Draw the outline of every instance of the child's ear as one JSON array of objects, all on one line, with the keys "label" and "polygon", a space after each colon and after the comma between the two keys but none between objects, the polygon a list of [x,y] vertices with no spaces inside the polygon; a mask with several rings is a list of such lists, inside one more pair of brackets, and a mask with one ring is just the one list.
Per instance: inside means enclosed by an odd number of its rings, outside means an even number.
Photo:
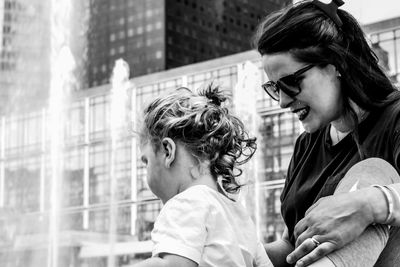
[{"label": "child's ear", "polygon": [[162,140],[162,146],[163,152],[165,155],[165,166],[169,169],[171,165],[175,159],[176,149],[176,145],[174,141],[170,138],[167,137]]}]

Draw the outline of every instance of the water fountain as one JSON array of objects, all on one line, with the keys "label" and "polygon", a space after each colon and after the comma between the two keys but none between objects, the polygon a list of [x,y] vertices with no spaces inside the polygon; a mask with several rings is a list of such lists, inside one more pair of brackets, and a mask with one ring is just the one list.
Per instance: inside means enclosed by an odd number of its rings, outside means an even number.
[{"label": "water fountain", "polygon": [[71,0],[52,0],[50,7],[50,15],[51,26],[50,30],[51,42],[50,68],[51,72],[49,106],[48,110],[49,118],[50,147],[51,171],[51,182],[50,201],[48,247],[48,254],[47,267],[55,267],[59,266],[59,258],[60,210],[61,182],[63,178],[64,127],[66,103],[68,103],[68,98],[73,88],[72,81],[74,81],[73,74],[75,67],[75,62],[69,47],[70,42],[71,10]]},{"label": "water fountain", "polygon": [[118,141],[122,140],[127,134],[129,130],[130,121],[129,116],[130,114],[128,90],[132,88],[129,79],[129,65],[122,59],[118,59],[115,63],[111,80],[111,105],[110,116],[111,138],[110,182],[110,192],[109,209],[110,217],[109,219],[110,223],[108,237],[109,250],[108,257],[108,263],[107,267],[115,267],[115,252],[116,234],[117,230],[116,225],[117,210],[116,201],[116,178],[117,180],[115,168],[117,162],[117,158],[116,154],[118,149],[117,145]]}]

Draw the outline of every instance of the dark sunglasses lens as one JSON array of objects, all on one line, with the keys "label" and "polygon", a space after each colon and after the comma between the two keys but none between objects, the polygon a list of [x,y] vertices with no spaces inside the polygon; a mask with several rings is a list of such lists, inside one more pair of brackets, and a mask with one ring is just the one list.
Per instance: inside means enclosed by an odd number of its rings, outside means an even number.
[{"label": "dark sunglasses lens", "polygon": [[285,79],[278,80],[277,82],[283,92],[292,97],[297,95],[300,91],[298,83],[294,77],[285,77]]}]

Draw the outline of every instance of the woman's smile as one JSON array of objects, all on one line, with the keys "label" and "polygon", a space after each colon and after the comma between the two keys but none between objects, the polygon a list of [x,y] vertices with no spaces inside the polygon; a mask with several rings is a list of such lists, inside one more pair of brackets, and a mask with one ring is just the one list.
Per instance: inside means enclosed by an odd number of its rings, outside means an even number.
[{"label": "woman's smile", "polygon": [[306,107],[293,110],[291,111],[296,114],[299,120],[301,121],[305,120],[308,115],[310,111],[310,109],[307,105]]}]

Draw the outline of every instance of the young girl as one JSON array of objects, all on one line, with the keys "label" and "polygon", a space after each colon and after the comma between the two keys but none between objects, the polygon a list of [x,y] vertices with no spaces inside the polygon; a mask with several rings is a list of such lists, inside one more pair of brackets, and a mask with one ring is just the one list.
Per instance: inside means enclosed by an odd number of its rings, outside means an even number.
[{"label": "young girl", "polygon": [[237,166],[249,160],[256,150],[255,138],[249,138],[240,120],[228,112],[221,104],[226,99],[217,88],[210,86],[198,95],[185,88],[180,88],[168,96],[157,98],[145,108],[143,128],[141,134],[142,161],[147,167],[147,178],[149,186],[153,193],[161,199],[164,205],[155,223],[151,236],[154,244],[153,257],[133,266],[137,267],[150,266],[213,266],[217,267],[272,266],[261,243],[257,239],[255,228],[253,223],[243,206],[231,199],[230,195],[238,192],[241,185],[235,180],[242,172]]}]

